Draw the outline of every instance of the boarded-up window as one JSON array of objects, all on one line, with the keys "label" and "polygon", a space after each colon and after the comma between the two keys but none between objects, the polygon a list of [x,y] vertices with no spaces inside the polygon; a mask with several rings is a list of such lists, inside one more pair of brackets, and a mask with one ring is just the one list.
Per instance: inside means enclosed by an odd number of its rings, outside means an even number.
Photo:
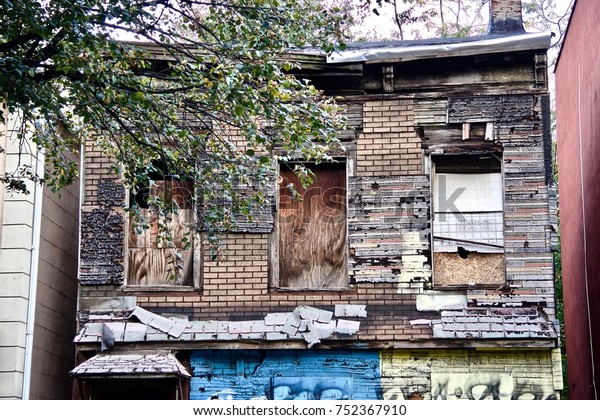
[{"label": "boarded-up window", "polygon": [[[279,241],[278,245],[279,253],[278,282],[279,287],[300,288],[339,288],[348,286],[346,207],[346,163],[323,163],[318,165],[306,165],[315,175],[314,182],[305,190],[301,185],[298,178],[288,166],[282,166],[280,172],[278,230]],[[299,194],[302,200],[297,200],[289,188],[291,184]]]},{"label": "boarded-up window", "polygon": [[[193,285],[194,259],[194,239],[193,182],[179,180],[165,172],[162,167],[150,175],[150,185],[141,188],[131,196],[132,203],[140,209],[139,218],[130,216],[128,239],[128,286]],[[167,205],[171,211],[160,213],[152,203],[158,196]],[[149,225],[147,229],[142,228],[142,224]]]},{"label": "boarded-up window", "polygon": [[443,287],[448,286],[496,286],[504,284],[504,261],[503,186],[500,160],[494,155],[482,156],[447,156],[434,159],[433,214],[434,285]]}]

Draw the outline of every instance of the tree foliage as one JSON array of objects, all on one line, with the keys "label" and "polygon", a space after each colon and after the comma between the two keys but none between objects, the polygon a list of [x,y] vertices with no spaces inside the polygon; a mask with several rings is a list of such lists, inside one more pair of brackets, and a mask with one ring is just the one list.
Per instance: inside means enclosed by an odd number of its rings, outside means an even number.
[{"label": "tree foliage", "polygon": [[553,66],[559,49],[562,44],[573,5],[574,0],[563,0],[562,3],[567,7],[558,8],[559,0],[527,0],[523,2],[523,13],[524,23],[527,29],[533,31],[551,31],[554,35],[551,47],[550,46],[551,53],[550,65]]},{"label": "tree foliage", "polygon": [[[196,188],[207,194],[225,190],[235,195],[235,184],[243,183],[261,186],[273,175],[273,154],[276,144],[289,157],[318,160],[327,158],[328,145],[336,142],[336,131],[341,122],[338,108],[305,81],[296,79],[287,72],[298,65],[291,56],[283,54],[293,49],[311,46],[329,52],[340,45],[345,16],[335,7],[325,8],[316,0],[295,1],[291,0],[3,0],[0,5],[0,102],[5,102],[9,112],[19,112],[21,140],[26,137],[45,150],[51,169],[43,181],[57,189],[71,182],[77,174],[78,167],[67,159],[65,151],[87,141],[94,141],[105,153],[119,161],[115,169],[130,188],[150,182],[148,174],[154,170],[153,161],[166,162],[167,170],[183,180],[193,180]],[[5,181],[17,190],[25,188],[21,177],[34,175],[21,169],[5,175]],[[205,216],[215,224],[225,224],[225,215],[217,211]]]}]

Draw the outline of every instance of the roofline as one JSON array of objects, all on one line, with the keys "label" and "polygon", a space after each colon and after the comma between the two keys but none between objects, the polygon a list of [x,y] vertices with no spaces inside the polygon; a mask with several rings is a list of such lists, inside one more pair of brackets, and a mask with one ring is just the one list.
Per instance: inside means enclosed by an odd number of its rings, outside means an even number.
[{"label": "roofline", "polygon": [[480,40],[470,40],[465,42],[449,43],[434,45],[422,45],[358,49],[336,52],[327,57],[327,63],[361,63],[400,62],[436,58],[478,55],[483,54],[530,50],[547,50],[551,44],[551,31],[542,33],[529,33],[496,38],[488,38]]},{"label": "roofline", "polygon": [[571,10],[568,23],[566,28],[565,31],[560,49],[557,56],[553,72],[556,73],[560,60],[565,43],[566,39],[568,35],[569,29],[571,26],[572,19],[575,9],[577,5],[577,0],[574,0]]}]

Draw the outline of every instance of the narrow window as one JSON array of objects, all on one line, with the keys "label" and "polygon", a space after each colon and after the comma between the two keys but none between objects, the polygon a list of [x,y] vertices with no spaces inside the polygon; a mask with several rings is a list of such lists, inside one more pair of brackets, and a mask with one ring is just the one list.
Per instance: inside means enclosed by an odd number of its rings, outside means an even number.
[{"label": "narrow window", "polygon": [[[139,209],[139,216],[130,216],[130,226],[128,234],[128,285],[135,286],[189,286],[193,285],[194,241],[193,182],[181,180],[169,173],[165,165],[156,162],[154,171],[149,174],[150,183],[131,194],[131,204]],[[165,204],[169,211],[159,212],[155,203],[158,198]],[[148,225],[147,229],[142,229],[141,224]]]},{"label": "narrow window", "polygon": [[452,156],[436,157],[433,161],[434,165],[433,206],[433,249],[434,285],[442,287],[496,287],[505,283],[504,265],[503,184],[500,161],[496,155],[482,155],[480,156]]},{"label": "narrow window", "polygon": [[[306,189],[302,187],[297,176],[289,166],[282,166],[280,170],[279,189],[278,242],[279,253],[278,270],[278,286],[289,288],[342,288],[348,286],[347,254],[346,163],[329,163],[305,164],[314,174],[314,182]],[[299,201],[291,191],[291,185],[299,195]]]}]

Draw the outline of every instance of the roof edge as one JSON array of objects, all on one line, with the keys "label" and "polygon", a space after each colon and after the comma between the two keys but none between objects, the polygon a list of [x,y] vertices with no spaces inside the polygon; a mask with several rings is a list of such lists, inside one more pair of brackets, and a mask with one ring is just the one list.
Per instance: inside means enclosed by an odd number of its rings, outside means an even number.
[{"label": "roof edge", "polygon": [[547,50],[551,44],[551,31],[541,33],[529,33],[503,37],[471,41],[433,45],[423,45],[400,47],[355,49],[357,50],[336,52],[327,57],[327,63],[345,63],[360,62],[367,63],[412,61],[433,58],[468,56],[492,53],[532,50]]}]

